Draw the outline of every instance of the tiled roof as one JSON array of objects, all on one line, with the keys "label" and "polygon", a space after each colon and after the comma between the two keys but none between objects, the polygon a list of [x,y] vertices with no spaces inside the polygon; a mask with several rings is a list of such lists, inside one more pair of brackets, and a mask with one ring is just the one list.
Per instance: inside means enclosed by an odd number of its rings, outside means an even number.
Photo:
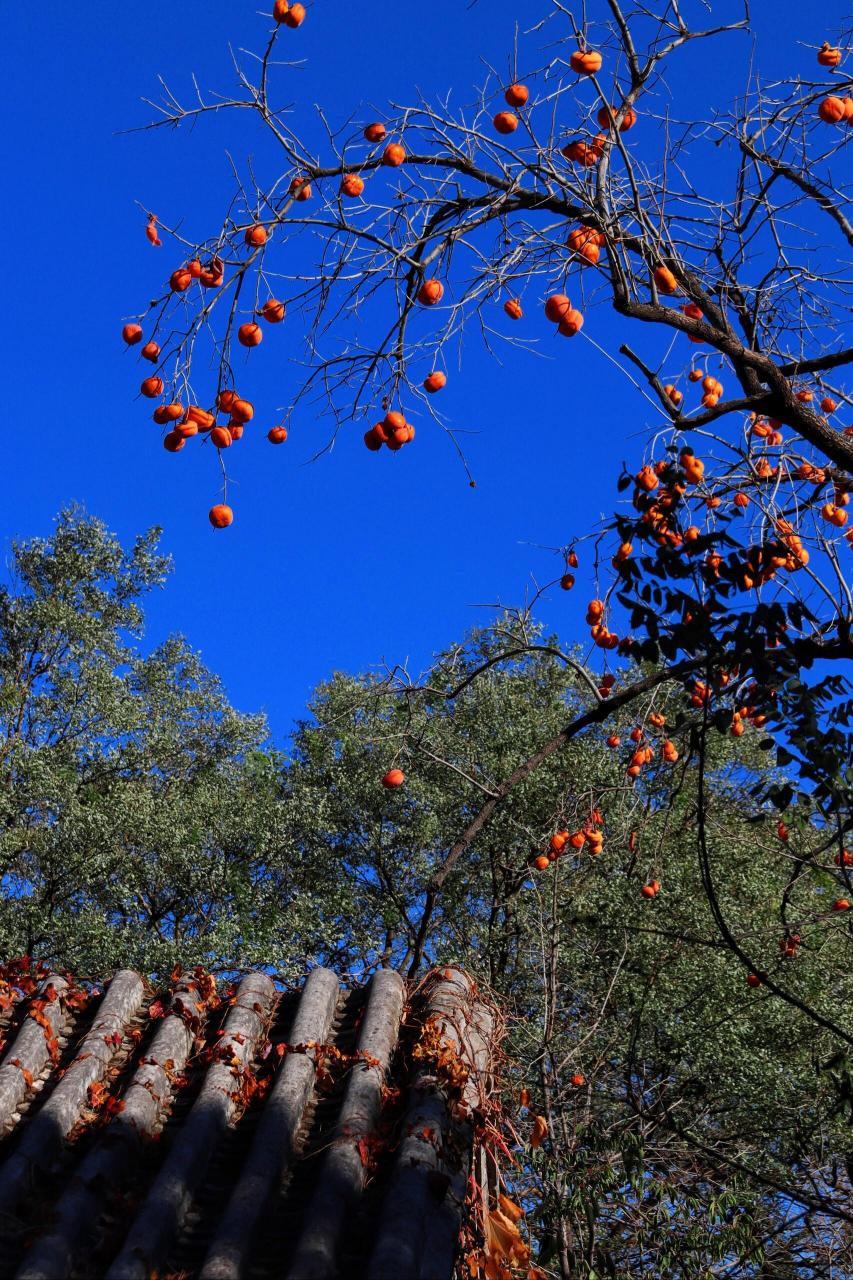
[{"label": "tiled roof", "polygon": [[174,974],[170,992],[157,996],[135,972],[122,971],[88,1001],[65,976],[47,974],[30,993],[0,984],[0,1173],[0,1277],[34,1280],[103,1276],[115,1280],[179,1277],[316,1280],[341,1276],[351,1280],[449,1280],[453,1269],[472,1153],[472,1113],[484,1100],[494,1029],[492,1014],[469,977],[459,969],[436,970],[411,993],[395,970],[379,970],[363,988],[343,989],[334,973],[318,967],[298,991],[281,992],[266,973],[250,973],[222,1000],[204,973]]}]

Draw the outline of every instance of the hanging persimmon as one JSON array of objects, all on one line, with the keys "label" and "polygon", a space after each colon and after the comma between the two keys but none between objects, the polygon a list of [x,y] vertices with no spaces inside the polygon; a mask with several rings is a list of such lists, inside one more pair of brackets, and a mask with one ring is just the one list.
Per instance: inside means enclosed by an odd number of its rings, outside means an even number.
[{"label": "hanging persimmon", "polygon": [[234,517],[232,509],[226,503],[217,503],[209,510],[209,519],[212,526],[216,529],[222,529],[232,525]]},{"label": "hanging persimmon", "polygon": [[603,60],[599,52],[591,50],[576,50],[569,59],[571,69],[580,74],[589,75],[597,73],[601,68]]},{"label": "hanging persimmon", "polygon": [[514,113],[507,111],[503,111],[496,114],[493,120],[493,124],[495,129],[499,134],[506,135],[513,133],[518,128],[519,122],[518,118]]}]

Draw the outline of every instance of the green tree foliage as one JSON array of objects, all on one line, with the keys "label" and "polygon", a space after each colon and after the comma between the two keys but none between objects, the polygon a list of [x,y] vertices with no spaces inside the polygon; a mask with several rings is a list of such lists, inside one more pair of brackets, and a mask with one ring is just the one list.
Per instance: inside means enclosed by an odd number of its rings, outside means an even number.
[{"label": "green tree foliage", "polygon": [[[799,874],[822,837],[815,827],[779,828],[777,810],[755,798],[756,782],[780,782],[759,730],[704,740],[701,711],[686,709],[683,689],[667,685],[556,751],[514,787],[441,886],[424,945],[431,961],[460,960],[497,991],[508,1014],[508,1113],[523,1147],[511,1187],[526,1207],[540,1261],[563,1277],[646,1276],[816,1276],[853,1261],[847,1164],[851,1099],[848,1055],[853,1029],[847,916],[833,908],[838,890],[830,849],[820,874]],[[349,927],[334,955],[338,964],[411,963],[424,913],[425,889],[446,866],[448,848],[490,795],[589,702],[589,672],[552,642],[507,619],[443,654],[423,681],[339,675],[319,690],[295,743],[286,783],[313,819],[300,837],[305,855],[347,880],[351,899]],[[597,809],[604,838],[601,854],[569,847],[543,872],[531,868],[556,831],[582,831]],[[656,755],[639,782],[625,776],[637,727]],[[527,1147],[533,1111],[547,1117],[550,1136],[536,1152]],[[404,787],[386,792],[379,781],[391,764],[407,773]],[[660,760],[661,740],[678,743],[678,761]],[[515,1104],[521,1086],[531,1091],[530,1113]],[[641,891],[657,879],[662,889],[650,900]]]},{"label": "green tree foliage", "polygon": [[304,964],[298,949],[321,942],[312,936],[310,895],[281,855],[276,767],[262,717],[241,715],[230,706],[221,685],[182,638],[173,636],[144,657],[140,652],[144,596],[163,582],[169,564],[157,551],[158,530],[148,531],[126,552],[100,521],[70,508],[59,515],[52,537],[14,544],[12,581],[0,596],[0,741],[2,745],[2,787],[0,791],[0,934],[6,954],[35,953],[82,973],[102,974],[124,963],[161,973],[178,960],[223,969],[273,961],[283,970]]}]

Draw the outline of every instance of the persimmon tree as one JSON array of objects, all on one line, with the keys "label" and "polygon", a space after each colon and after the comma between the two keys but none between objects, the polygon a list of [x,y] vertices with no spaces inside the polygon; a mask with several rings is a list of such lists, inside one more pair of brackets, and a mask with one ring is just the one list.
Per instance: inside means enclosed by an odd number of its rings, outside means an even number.
[{"label": "persimmon tree", "polygon": [[[322,404],[328,411],[327,445],[367,419],[366,447],[396,451],[411,442],[410,407],[454,437],[454,427],[436,408],[451,350],[474,340],[532,342],[551,333],[608,347],[607,308],[633,323],[638,340],[611,353],[638,386],[638,411],[648,424],[648,451],[616,482],[626,498],[600,530],[567,529],[563,588],[573,587],[579,560],[593,590],[587,616],[592,642],[620,674],[589,690],[589,708],[504,781],[452,847],[427,888],[423,929],[448,876],[510,790],[549,753],[661,682],[679,681],[687,703],[675,729],[682,748],[701,751],[711,728],[737,735],[755,727],[800,777],[797,808],[782,824],[798,851],[797,877],[827,862],[836,866],[840,890],[850,889],[844,840],[850,825],[849,702],[838,666],[851,658],[848,507],[853,467],[853,428],[842,424],[843,376],[851,358],[838,256],[853,240],[841,170],[853,115],[843,44],[817,39],[788,80],[766,84],[756,61],[737,104],[719,103],[697,122],[694,101],[669,101],[667,69],[692,41],[730,55],[749,34],[749,6],[685,4],[631,7],[612,0],[585,7],[582,26],[572,6],[554,0],[547,17],[523,35],[505,78],[493,75],[466,108],[425,101],[390,107],[385,120],[329,128],[323,155],[311,154],[277,103],[282,41],[296,40],[305,14],[280,5],[262,53],[235,64],[239,92],[183,103],[167,88],[155,123],[172,128],[234,110],[270,138],[280,163],[274,180],[261,186],[248,162],[223,218],[198,243],[177,232],[162,209],[147,233],[172,249],[170,287],[125,333],[157,367],[141,390],[164,401],[154,411],[172,451],[200,436],[228,467],[253,413],[248,388],[234,385],[234,344],[255,347],[290,310],[307,330],[305,363],[282,365],[282,396],[292,407]],[[662,745],[652,732],[625,760],[635,780]],[[217,528],[234,518],[225,494],[210,516]],[[767,796],[785,811],[796,797],[789,785]],[[713,870],[702,853],[707,893],[714,898]],[[638,680],[631,673],[638,662],[661,664]],[[706,195],[705,175],[713,166],[715,195]]]},{"label": "persimmon tree", "polygon": [[[804,998],[791,976],[805,946],[821,947],[831,913],[811,936],[806,900],[825,887],[839,904],[853,898],[851,701],[845,668],[853,654],[849,496],[853,483],[853,438],[845,376],[852,359],[844,256],[853,240],[844,167],[853,115],[845,29],[817,32],[788,77],[768,83],[751,43],[748,4],[665,0],[649,6],[605,0],[579,7],[552,0],[546,17],[523,34],[502,75],[494,73],[463,108],[441,98],[390,105],[383,118],[328,126],[325,146],[315,155],[279,107],[282,41],[298,41],[300,24],[282,3],[258,57],[236,62],[237,92],[185,101],[167,89],[153,126],[178,127],[231,109],[268,138],[279,160],[274,180],[261,183],[247,161],[229,203],[192,239],[177,229],[182,209],[149,215],[149,238],[171,248],[169,289],[124,332],[156,366],[143,385],[173,453],[203,438],[231,469],[234,443],[252,435],[251,387],[235,385],[233,353],[241,345],[263,361],[276,325],[296,313],[307,336],[303,362],[281,365],[283,416],[269,440],[281,444],[295,409],[324,409],[328,426],[316,449],[362,444],[380,456],[416,445],[412,426],[445,431],[465,461],[453,422],[441,412],[442,389],[468,343],[593,342],[637,388],[637,415],[647,443],[615,483],[614,515],[597,529],[568,529],[555,587],[589,590],[590,645],[601,658],[594,680],[577,671],[582,705],[491,786],[427,870],[410,959],[412,973],[425,961],[443,901],[515,792],[583,736],[630,714],[637,736],[620,746],[625,785],[641,802],[659,769],[687,760],[697,768],[697,805],[690,843],[718,940],[741,969],[743,981],[838,1039],[843,1057],[853,1042],[838,1008]],[[708,837],[708,772],[718,736],[751,739],[787,777],[755,771],[752,798],[772,816],[786,879],[773,902],[785,968],[771,963],[733,912],[733,869]],[[736,102],[712,102],[700,115],[689,91],[680,102],[670,67],[696,41],[744,64],[743,92]],[[410,777],[416,739],[403,736],[395,763]],[[648,707],[654,691],[676,699],[662,724]],[[226,487],[210,521],[223,528],[233,520]],[[408,707],[427,697],[429,681],[397,691]],[[664,866],[644,888],[652,908],[668,873]],[[483,662],[483,672],[518,653],[518,640]],[[324,21],[321,3],[306,18]]]}]

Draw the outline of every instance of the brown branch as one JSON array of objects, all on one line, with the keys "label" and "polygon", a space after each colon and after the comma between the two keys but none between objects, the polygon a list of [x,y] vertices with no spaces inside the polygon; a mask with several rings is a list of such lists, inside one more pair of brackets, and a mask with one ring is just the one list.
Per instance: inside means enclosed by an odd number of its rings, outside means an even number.
[{"label": "brown branch", "polygon": [[812,181],[792,166],[781,160],[757,149],[748,139],[741,137],[737,140],[743,151],[758,162],[766,165],[774,171],[788,180],[804,193],[810,196],[836,223],[849,244],[853,246],[853,226],[835,202]]}]

